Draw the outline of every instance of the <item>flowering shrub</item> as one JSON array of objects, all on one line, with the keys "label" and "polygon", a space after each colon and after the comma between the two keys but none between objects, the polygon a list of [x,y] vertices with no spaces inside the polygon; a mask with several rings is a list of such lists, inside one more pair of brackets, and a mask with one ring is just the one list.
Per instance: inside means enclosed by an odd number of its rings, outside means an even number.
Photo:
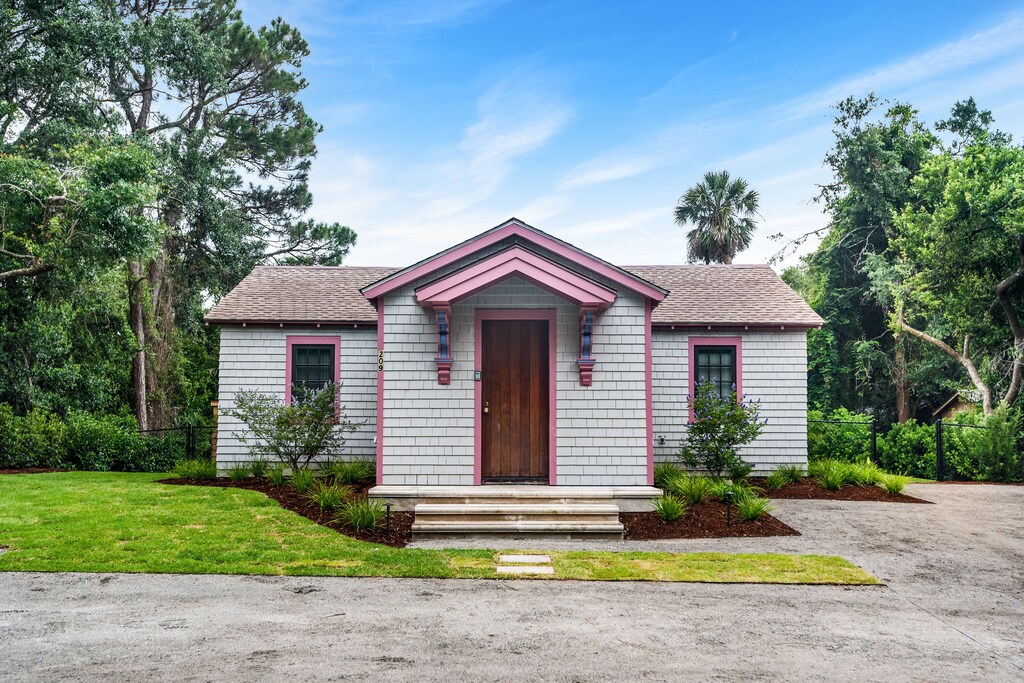
[{"label": "flowering shrub", "polygon": [[739,448],[753,441],[761,432],[766,421],[759,417],[759,402],[747,401],[746,396],[738,397],[734,388],[728,399],[717,396],[713,383],[705,382],[698,385],[692,398],[693,418],[689,424],[687,436],[677,456],[690,468],[705,470],[717,478],[727,471],[732,479],[741,479],[750,473],[751,467],[738,454]]}]

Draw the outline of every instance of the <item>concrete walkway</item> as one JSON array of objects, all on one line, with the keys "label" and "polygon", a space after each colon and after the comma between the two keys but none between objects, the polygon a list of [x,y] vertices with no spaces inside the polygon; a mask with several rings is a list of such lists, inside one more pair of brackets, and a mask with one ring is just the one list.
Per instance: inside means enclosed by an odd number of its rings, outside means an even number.
[{"label": "concrete walkway", "polygon": [[803,536],[757,539],[600,544],[618,549],[810,552],[841,555],[881,577],[889,586],[875,588],[528,581],[471,581],[60,574],[0,574],[0,680],[417,680],[806,680],[1024,680],[1024,486],[917,485],[908,491],[937,505],[779,501],[776,515],[802,532]]}]

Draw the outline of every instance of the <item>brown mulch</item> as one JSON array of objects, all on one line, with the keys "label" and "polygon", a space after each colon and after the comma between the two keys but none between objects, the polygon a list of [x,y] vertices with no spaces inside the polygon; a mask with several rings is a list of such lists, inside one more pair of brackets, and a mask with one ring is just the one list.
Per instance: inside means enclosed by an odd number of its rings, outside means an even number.
[{"label": "brown mulch", "polygon": [[24,468],[14,468],[0,469],[0,475],[9,474],[31,474],[44,473],[67,472],[68,470],[57,468],[28,467]]},{"label": "brown mulch", "polygon": [[[343,522],[334,520],[334,513],[325,512],[289,485],[276,486],[265,479],[251,478],[241,481],[220,478],[209,480],[195,480],[176,478],[171,478],[157,481],[163,484],[236,488],[257,491],[276,501],[284,508],[292,511],[314,522],[361,541],[384,544],[395,547],[403,547],[410,542],[414,513],[391,511],[390,534],[384,522],[379,528],[367,531],[356,531]],[[375,483],[366,481],[355,489],[351,497],[361,497]]]},{"label": "brown mulch", "polygon": [[693,539],[708,538],[801,535],[797,531],[768,514],[754,521],[741,521],[733,507],[730,525],[726,505],[718,502],[704,502],[690,506],[686,514],[675,522],[664,522],[656,512],[622,512],[619,517],[625,528],[625,540]]},{"label": "brown mulch", "polygon": [[758,486],[762,489],[766,497],[774,499],[816,499],[846,501],[863,501],[932,504],[932,502],[904,494],[891,494],[878,486],[844,486],[837,490],[828,490],[821,486],[815,479],[805,478],[798,482],[789,484],[778,490],[772,490],[766,487],[763,479],[751,479],[751,484]]}]

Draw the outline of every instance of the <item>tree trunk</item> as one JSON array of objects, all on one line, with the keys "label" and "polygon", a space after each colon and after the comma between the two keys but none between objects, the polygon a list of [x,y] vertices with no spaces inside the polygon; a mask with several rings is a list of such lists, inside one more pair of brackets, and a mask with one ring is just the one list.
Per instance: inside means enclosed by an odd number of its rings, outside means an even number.
[{"label": "tree trunk", "polygon": [[897,422],[902,425],[914,416],[914,403],[906,377],[906,352],[901,341],[897,341],[895,352],[895,365],[894,380],[896,387],[896,402]]},{"label": "tree trunk", "polygon": [[1014,338],[1014,355],[1010,383],[1006,393],[1001,402],[1007,406],[1013,405],[1019,394],[1024,374],[1024,332],[1015,307],[1010,299],[1010,292],[1024,277],[1024,238],[1018,238],[1018,269],[1011,275],[996,285],[995,290],[998,301],[1004,312]]},{"label": "tree trunk", "polygon": [[134,260],[129,263],[129,277],[128,290],[130,327],[135,338],[137,346],[132,358],[131,376],[133,393],[132,398],[133,409],[141,431],[149,428],[149,420],[146,376],[147,372],[146,353],[145,293],[143,289],[144,278],[142,263]]}]

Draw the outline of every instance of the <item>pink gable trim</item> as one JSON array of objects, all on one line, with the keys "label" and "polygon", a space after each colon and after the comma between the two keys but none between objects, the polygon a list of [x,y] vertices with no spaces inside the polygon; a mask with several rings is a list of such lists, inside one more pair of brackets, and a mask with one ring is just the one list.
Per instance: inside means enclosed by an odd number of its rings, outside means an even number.
[{"label": "pink gable trim", "polygon": [[591,307],[601,310],[607,309],[616,299],[615,292],[572,271],[520,247],[516,246],[485,259],[473,265],[420,288],[416,293],[417,300],[422,306],[449,306],[498,282],[513,276],[518,276],[556,295],[582,306]]},{"label": "pink gable trim", "polygon": [[693,413],[692,398],[695,394],[696,359],[695,352],[695,346],[734,346],[736,350],[736,388],[738,397],[742,397],[742,337],[704,337],[689,335],[688,340],[689,377],[688,382],[690,400],[688,400],[690,421],[693,421]]},{"label": "pink gable trim", "polygon": [[624,271],[525,225],[514,219],[449,250],[409,268],[381,283],[370,287],[362,292],[367,300],[375,299],[428,274],[458,261],[478,251],[512,236],[517,236],[594,272],[614,282],[644,295],[656,302],[662,301],[667,295],[663,290],[628,274]]},{"label": "pink gable trim", "polygon": [[294,345],[332,345],[334,349],[334,382],[338,396],[335,408],[336,416],[340,417],[340,337],[334,336],[309,336],[287,335],[286,340],[285,405],[291,405],[292,399],[291,389],[292,385],[292,360],[293,354],[292,350]]},{"label": "pink gable trim", "polygon": [[[482,324],[484,320],[548,320],[549,352],[549,485],[557,485],[556,465],[557,427],[557,412],[556,408],[557,390],[557,342],[557,314],[555,309],[479,309],[475,310],[474,336],[475,370],[482,371]],[[482,458],[482,383],[474,380],[474,485],[481,486]]]}]

